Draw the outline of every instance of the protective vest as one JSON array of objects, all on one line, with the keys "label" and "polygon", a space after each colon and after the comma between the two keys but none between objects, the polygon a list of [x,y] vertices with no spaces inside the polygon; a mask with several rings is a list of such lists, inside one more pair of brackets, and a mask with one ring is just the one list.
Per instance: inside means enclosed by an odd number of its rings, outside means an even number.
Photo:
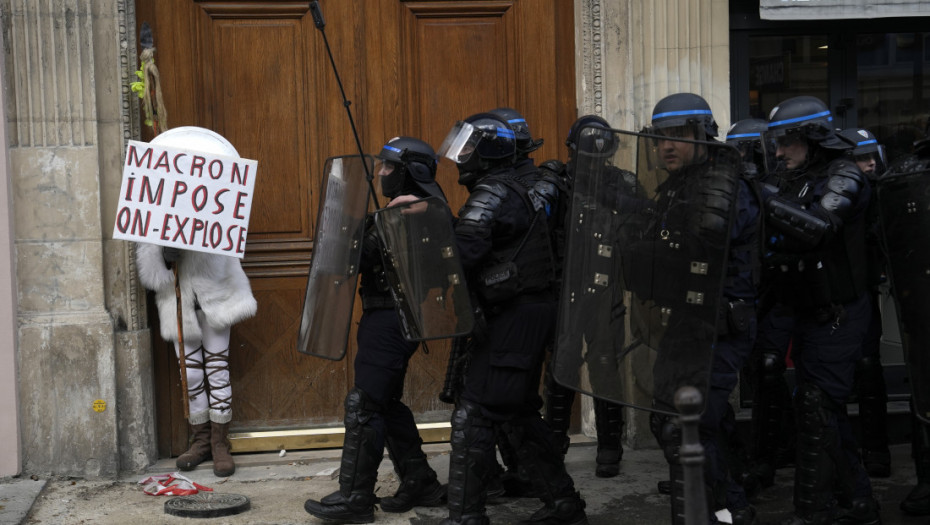
[{"label": "protective vest", "polygon": [[528,216],[532,218],[528,229],[522,236],[509,239],[507,243],[491,241],[494,247],[477,277],[476,291],[486,305],[494,305],[514,300],[521,296],[551,291],[555,276],[554,259],[544,201],[531,191],[536,181],[514,176],[511,172],[487,176],[474,189],[483,189],[497,195],[506,195],[508,190],[517,194],[525,207]]},{"label": "protective vest", "polygon": [[[852,302],[868,289],[868,267],[864,262],[867,258],[865,212],[859,211],[842,224],[841,231],[825,240],[815,249],[797,253],[783,252],[774,255],[776,288],[780,300],[800,311],[821,309]],[[805,176],[797,178],[784,184],[786,197],[808,209],[826,193],[830,170],[837,162],[845,162],[840,159],[811,168]],[[870,188],[865,184],[860,191],[859,199],[870,199]]]}]

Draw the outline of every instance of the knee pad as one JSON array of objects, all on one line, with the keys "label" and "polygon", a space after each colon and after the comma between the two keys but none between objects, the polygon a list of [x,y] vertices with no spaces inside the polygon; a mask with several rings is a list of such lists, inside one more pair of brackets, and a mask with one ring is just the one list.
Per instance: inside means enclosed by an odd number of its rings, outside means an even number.
[{"label": "knee pad", "polygon": [[786,372],[786,364],[783,356],[780,352],[771,350],[765,350],[760,354],[759,361],[761,374],[764,380],[773,377],[780,377]]},{"label": "knee pad", "polygon": [[347,395],[344,402],[345,412],[345,425],[347,429],[366,424],[376,412],[380,412],[381,408],[378,404],[371,400],[369,396],[361,389],[355,386]]},{"label": "knee pad", "polygon": [[819,387],[811,383],[806,383],[798,386],[794,399],[794,404],[798,425],[798,431],[813,436],[820,436],[824,431],[829,419],[835,419],[836,415],[840,408],[838,404],[834,401]]},{"label": "knee pad", "polygon": [[673,417],[665,414],[652,413],[650,416],[650,429],[657,440],[664,453],[666,460],[670,463],[678,463],[682,438],[682,434],[680,426]]}]

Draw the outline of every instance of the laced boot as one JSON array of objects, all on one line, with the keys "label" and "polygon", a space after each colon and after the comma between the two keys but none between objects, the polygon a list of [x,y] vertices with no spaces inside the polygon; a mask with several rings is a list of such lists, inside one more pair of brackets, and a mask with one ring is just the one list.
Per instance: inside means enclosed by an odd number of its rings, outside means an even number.
[{"label": "laced boot", "polygon": [[618,476],[622,457],[621,435],[623,423],[622,406],[599,399],[595,399],[594,404],[597,435],[597,445],[596,468],[595,473],[597,477],[608,478]]},{"label": "laced boot", "polygon": [[203,424],[191,425],[192,435],[191,443],[189,449],[179,456],[176,461],[176,466],[182,471],[188,471],[192,470],[198,465],[211,457],[211,424],[208,422]]},{"label": "laced boot", "polygon": [[222,423],[211,422],[211,449],[213,460],[213,471],[216,476],[221,477],[227,477],[232,475],[236,469],[234,461],[230,451],[231,447],[228,437],[228,433],[229,423]]},{"label": "laced boot", "polygon": [[345,422],[346,432],[344,440],[339,477],[340,490],[326,496],[319,501],[311,499],[306,500],[304,507],[306,512],[320,519],[340,521],[344,523],[370,523],[374,521],[374,506],[377,501],[374,490],[377,479],[378,467],[383,457],[383,446],[379,450],[377,429],[367,424],[373,414],[369,407],[374,405],[362,390],[355,388],[347,395],[345,402]]},{"label": "laced boot", "polygon": [[401,479],[401,484],[394,496],[381,498],[380,506],[383,511],[394,513],[407,512],[416,506],[431,507],[443,505],[446,500],[446,486],[439,483],[436,473],[428,464],[425,456],[408,459],[397,469]]},{"label": "laced boot", "polygon": [[585,511],[586,504],[577,491],[569,496],[556,499],[546,503],[526,520],[519,522],[522,525],[582,525],[588,523]]}]

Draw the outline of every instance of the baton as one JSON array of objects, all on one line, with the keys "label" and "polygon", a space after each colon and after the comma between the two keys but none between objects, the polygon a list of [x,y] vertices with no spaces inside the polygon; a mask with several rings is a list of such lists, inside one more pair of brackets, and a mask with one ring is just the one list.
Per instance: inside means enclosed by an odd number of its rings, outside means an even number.
[{"label": "baton", "polygon": [[[350,107],[351,103],[347,98],[334,59],[324,28],[325,26],[325,20],[321,11],[318,1],[316,0],[310,2],[310,10],[315,25],[320,31],[323,37],[325,46],[337,83],[339,87],[351,128],[357,147],[360,156],[364,157],[364,153]],[[373,183],[373,175],[369,169],[368,165],[363,160],[362,164],[365,171],[370,193],[376,209],[381,209]]]},{"label": "baton", "polygon": [[175,281],[176,309],[177,317],[179,355],[179,368],[181,377],[182,397],[185,419],[189,420],[190,416],[189,410],[188,387],[186,372],[186,349],[184,345],[183,330],[182,300],[179,279],[179,266],[178,261],[174,261],[172,264]]}]

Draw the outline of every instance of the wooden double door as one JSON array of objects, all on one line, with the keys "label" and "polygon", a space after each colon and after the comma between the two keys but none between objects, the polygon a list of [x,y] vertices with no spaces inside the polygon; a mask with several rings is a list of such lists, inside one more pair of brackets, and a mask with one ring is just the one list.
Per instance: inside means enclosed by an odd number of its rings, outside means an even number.
[{"label": "wooden double door", "polygon": [[[327,157],[358,153],[343,98],[324,43],[328,41],[363,149],[374,155],[390,137],[406,135],[422,138],[437,148],[454,122],[475,113],[504,105],[524,113],[534,136],[546,139],[535,159],[566,158],[564,137],[576,117],[573,2],[564,0],[426,1],[378,0],[323,0],[319,2],[326,24],[322,31],[315,26],[308,1],[260,1],[136,0],[137,28],[147,21],[152,29],[170,127],[194,125],[210,128],[228,138],[242,156],[259,162],[244,265],[259,305],[257,317],[234,326],[231,343],[235,451],[336,445],[325,429],[341,427],[344,396],[353,383],[354,327],[345,360],[335,362],[298,353],[296,343],[311,254],[323,167]],[[176,358],[153,328],[160,455],[176,455],[186,448],[187,429],[182,410]],[[450,407],[438,401],[448,354],[448,341],[432,341],[412,358],[404,398],[421,423],[448,421]],[[441,161],[438,178],[456,212],[467,197],[452,163]],[[153,324],[158,315],[150,308]]]}]

